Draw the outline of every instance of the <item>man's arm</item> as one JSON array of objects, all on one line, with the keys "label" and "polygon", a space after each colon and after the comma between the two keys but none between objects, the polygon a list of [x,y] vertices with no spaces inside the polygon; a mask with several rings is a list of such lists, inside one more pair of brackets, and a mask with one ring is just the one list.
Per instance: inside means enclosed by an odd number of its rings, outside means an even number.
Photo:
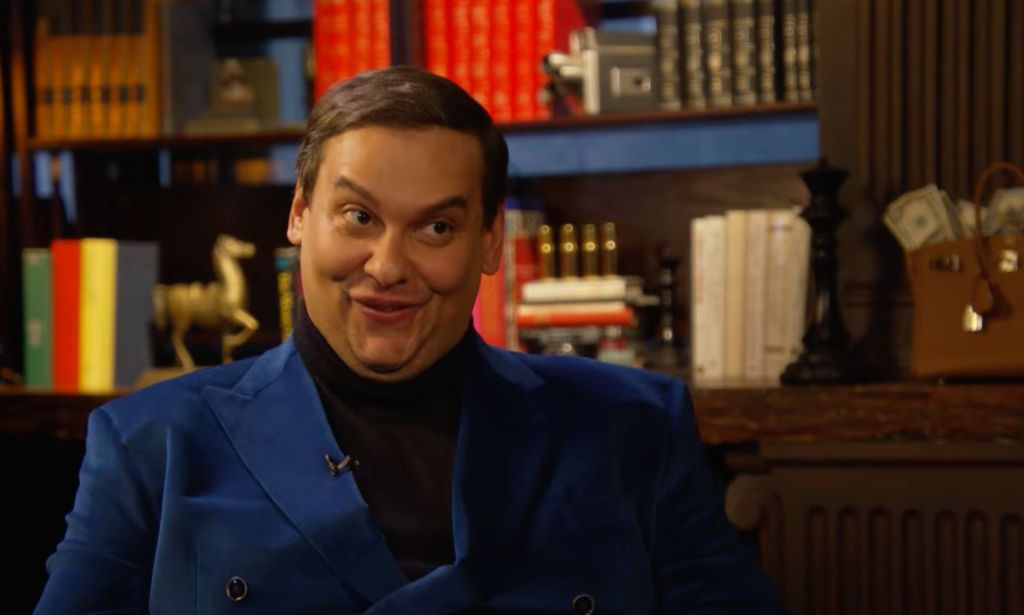
[{"label": "man's arm", "polygon": [[660,478],[654,540],[654,552],[659,612],[667,614],[677,613],[722,615],[732,613],[785,614],[774,588],[761,571],[753,553],[740,542],[738,535],[725,516],[722,491],[707,462],[694,417],[688,391],[680,381],[673,381],[667,392],[668,439],[665,465]]},{"label": "man's arm", "polygon": [[50,577],[35,612],[41,614],[104,612],[109,613],[146,613],[155,531],[155,505],[144,489],[135,465],[108,413],[102,407],[89,416],[85,455],[80,472],[79,485],[73,509],[67,517],[67,530],[64,538],[47,562]]}]

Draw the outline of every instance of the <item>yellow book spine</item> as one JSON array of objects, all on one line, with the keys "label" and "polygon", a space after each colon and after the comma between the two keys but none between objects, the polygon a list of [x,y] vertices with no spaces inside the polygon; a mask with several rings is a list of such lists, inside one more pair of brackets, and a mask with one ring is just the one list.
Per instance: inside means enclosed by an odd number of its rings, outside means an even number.
[{"label": "yellow book spine", "polygon": [[81,241],[80,329],[79,334],[79,387],[81,391],[99,392],[112,390],[114,386],[116,307],[116,277],[117,245],[114,239],[87,238]]}]

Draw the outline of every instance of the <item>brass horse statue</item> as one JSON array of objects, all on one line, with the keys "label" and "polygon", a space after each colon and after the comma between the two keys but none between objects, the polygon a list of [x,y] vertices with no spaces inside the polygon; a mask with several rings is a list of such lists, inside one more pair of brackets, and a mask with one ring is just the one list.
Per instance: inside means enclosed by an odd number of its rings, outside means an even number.
[{"label": "brass horse statue", "polygon": [[212,250],[212,259],[217,280],[206,284],[198,282],[168,285],[158,284],[153,288],[154,320],[158,329],[165,330],[170,323],[171,329],[171,340],[178,363],[186,370],[195,370],[195,363],[184,343],[184,335],[193,325],[222,331],[222,362],[231,363],[233,350],[246,341],[258,329],[258,322],[248,311],[248,293],[246,283],[238,260],[253,258],[256,250],[254,245],[225,234],[219,234]]}]

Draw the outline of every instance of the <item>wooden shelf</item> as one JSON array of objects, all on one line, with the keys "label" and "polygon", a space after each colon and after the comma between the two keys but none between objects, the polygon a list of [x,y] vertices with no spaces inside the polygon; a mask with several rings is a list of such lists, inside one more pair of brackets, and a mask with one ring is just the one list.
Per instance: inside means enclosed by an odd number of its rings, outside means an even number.
[{"label": "wooden shelf", "polygon": [[184,135],[151,137],[113,138],[61,139],[30,139],[28,148],[33,151],[111,151],[168,149],[182,150],[187,149],[252,148],[299,142],[303,135],[303,128],[297,127],[255,133],[212,135]]},{"label": "wooden shelf", "polygon": [[[885,440],[932,441],[1024,442],[1024,383],[938,385],[923,383],[894,383],[856,386],[694,389],[693,396],[695,411],[704,440],[709,444],[812,442],[856,442]],[[0,388],[0,435],[7,437],[31,437],[70,440],[83,439],[88,411],[126,392],[101,395],[72,395],[29,391],[21,388]]]}]

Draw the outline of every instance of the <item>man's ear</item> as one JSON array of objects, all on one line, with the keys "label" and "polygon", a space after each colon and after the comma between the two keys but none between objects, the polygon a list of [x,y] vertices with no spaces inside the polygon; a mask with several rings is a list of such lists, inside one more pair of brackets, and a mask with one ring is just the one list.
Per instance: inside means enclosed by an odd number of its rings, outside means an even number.
[{"label": "man's ear", "polygon": [[297,246],[301,246],[305,217],[308,215],[309,209],[301,184],[297,181],[289,214],[287,233],[287,237],[290,243]]},{"label": "man's ear", "polygon": [[504,240],[505,218],[505,206],[503,201],[499,206],[493,221],[489,228],[484,231],[483,244],[483,273],[490,275],[496,274],[500,266],[503,250]]}]

